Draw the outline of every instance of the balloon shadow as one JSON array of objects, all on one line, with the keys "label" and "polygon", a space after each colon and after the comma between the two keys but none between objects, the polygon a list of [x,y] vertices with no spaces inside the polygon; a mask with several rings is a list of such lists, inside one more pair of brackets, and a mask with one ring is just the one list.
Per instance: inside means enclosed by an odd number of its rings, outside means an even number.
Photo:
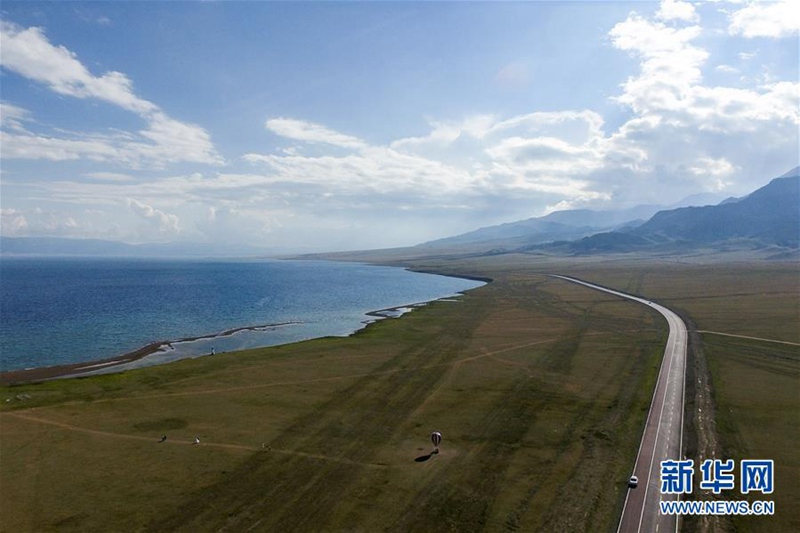
[{"label": "balloon shadow", "polygon": [[415,462],[423,462],[427,461],[435,455],[439,453],[438,449],[433,451],[429,453],[430,454],[420,456],[415,459]]}]

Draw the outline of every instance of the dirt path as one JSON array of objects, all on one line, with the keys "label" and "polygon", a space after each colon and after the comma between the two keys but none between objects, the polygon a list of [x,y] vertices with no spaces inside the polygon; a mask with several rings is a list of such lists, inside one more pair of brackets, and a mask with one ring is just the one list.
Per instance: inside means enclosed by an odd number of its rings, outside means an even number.
[{"label": "dirt path", "polygon": [[795,346],[800,346],[800,343],[798,343],[773,339],[769,339],[750,336],[741,335],[719,332],[704,330],[696,330],[700,333],[704,333],[724,336],[740,338],[783,344]]},{"label": "dirt path", "polygon": [[[120,439],[159,444],[196,446],[194,440],[169,439],[160,443],[152,437],[147,437],[99,430],[81,427],[57,421],[15,412],[0,413],[0,416],[8,416],[23,420],[53,426],[68,431],[78,432],[102,437]],[[386,465],[360,462],[342,458],[278,448],[268,448],[236,444],[202,441],[201,446],[206,447],[253,452],[258,451],[318,459],[353,465],[377,468],[386,468]]]},{"label": "dirt path", "polygon": [[[17,418],[23,420],[49,425],[70,431],[74,431],[104,437],[138,441],[152,443],[158,443],[153,437],[149,437],[119,433],[81,427],[57,421],[29,415],[18,412],[7,412],[0,415]],[[256,447],[233,444],[203,442],[202,445],[218,448],[252,451],[258,451]],[[195,445],[194,440],[167,439],[163,444],[191,445]]]}]

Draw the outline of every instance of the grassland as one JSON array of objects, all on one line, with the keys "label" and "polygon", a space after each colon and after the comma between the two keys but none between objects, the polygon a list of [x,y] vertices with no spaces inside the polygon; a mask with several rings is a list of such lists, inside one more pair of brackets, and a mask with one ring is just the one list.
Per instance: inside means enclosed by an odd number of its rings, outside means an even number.
[{"label": "grassland", "polygon": [[[349,338],[332,338],[189,361],[115,375],[0,388],[0,531],[321,531],[413,531],[432,528],[454,531],[607,531],[615,528],[666,337],[666,325],[651,309],[544,276],[543,272],[560,272],[651,297],[690,316],[699,330],[797,342],[797,265],[678,265],[648,262],[581,262],[555,264],[520,255],[464,261],[417,261],[418,268],[491,277],[496,281],[453,302],[436,302],[397,320],[384,320]],[[800,515],[796,485],[798,474],[797,432],[799,347],[703,332],[701,349],[709,361],[721,446],[732,457],[775,458],[777,516],[729,522],[740,529],[791,531]],[[432,456],[428,435],[435,429],[445,435],[440,454]]]},{"label": "grassland", "polygon": [[[641,269],[633,276],[599,268],[592,272],[585,271],[585,277],[649,296],[682,313],[700,333],[700,341],[695,347],[695,358],[705,358],[709,376],[694,376],[708,380],[712,399],[714,437],[719,441],[713,450],[717,457],[735,459],[737,467],[741,459],[774,459],[776,491],[770,495],[756,493],[744,498],[738,490],[720,495],[718,499],[770,500],[775,502],[776,511],[773,517],[733,517],[715,521],[718,528],[739,531],[800,531],[800,367],[800,268],[799,264],[735,263],[702,265],[656,265]],[[691,526],[701,528],[707,521],[688,521]],[[699,417],[696,402],[689,418]],[[700,454],[694,456],[696,462],[713,456]],[[713,497],[706,494],[701,499]]]}]

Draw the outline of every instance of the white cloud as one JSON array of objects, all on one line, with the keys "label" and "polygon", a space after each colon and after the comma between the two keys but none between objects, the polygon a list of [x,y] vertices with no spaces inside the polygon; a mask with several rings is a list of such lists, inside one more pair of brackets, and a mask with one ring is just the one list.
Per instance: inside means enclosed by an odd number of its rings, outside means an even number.
[{"label": "white cloud", "polygon": [[[598,134],[585,152],[577,152],[578,167],[585,165],[585,189],[610,193],[618,203],[626,201],[664,203],[663,191],[669,191],[680,196],[701,190],[714,191],[728,190],[737,184],[741,187],[744,174],[765,179],[770,173],[759,175],[758,168],[773,172],[791,163],[791,154],[797,157],[800,87],[796,81],[775,81],[755,86],[745,86],[745,79],[737,79],[737,87],[713,86],[704,83],[703,72],[710,53],[697,44],[705,30],[698,25],[685,26],[686,17],[665,17],[663,4],[660,19],[648,19],[633,12],[609,32],[612,45],[621,50],[628,51],[640,60],[639,71],[623,83],[621,93],[612,99],[625,107],[633,116],[607,137]],[[565,194],[565,199],[550,206],[581,205]],[[782,164],[767,163],[773,154],[783,160]],[[732,72],[732,67],[723,65],[715,69],[720,72]],[[669,25],[668,20],[678,21],[684,26]]]},{"label": "white cloud", "polygon": [[[93,181],[57,180],[42,184],[32,183],[31,186],[45,188],[52,198],[62,203],[71,203],[82,205],[91,203],[107,208],[118,208],[120,198],[136,198],[140,204],[154,203],[172,208],[194,202],[205,202],[216,201],[220,195],[230,195],[231,199],[245,201],[252,196],[249,189],[269,183],[262,176],[219,174],[213,177],[207,177],[198,173],[164,177],[153,179],[125,180],[123,175],[112,173],[91,174]],[[241,198],[235,195],[235,191],[242,191]]]},{"label": "white cloud", "polygon": [[14,209],[0,209],[0,234],[7,236],[17,236],[23,234],[28,226],[28,222],[24,214],[18,210]]},{"label": "white cloud", "polygon": [[85,174],[85,176],[91,179],[106,182],[128,182],[135,181],[133,177],[127,174],[111,172],[93,172]]},{"label": "white cloud", "polygon": [[735,172],[737,168],[724,158],[715,159],[709,158],[702,158],[695,162],[694,166],[690,167],[691,172],[700,176],[710,176],[716,178],[721,178],[729,176]]},{"label": "white cloud", "polygon": [[554,112],[536,112],[517,116],[497,122],[483,131],[481,137],[487,137],[494,138],[514,135],[526,137],[556,137],[572,143],[585,143],[602,135],[603,118],[597,113],[589,110],[574,111],[570,110]]},{"label": "white cloud", "polygon": [[800,29],[800,4],[795,0],[781,0],[774,2],[756,2],[750,3],[745,7],[730,14],[728,32],[732,35],[740,35],[747,38],[763,37],[780,38],[796,35]]},{"label": "white cloud", "polygon": [[597,113],[586,110],[578,111],[538,112],[501,119],[488,115],[479,115],[468,117],[460,122],[440,123],[431,121],[432,130],[427,136],[402,139],[392,142],[391,147],[399,151],[433,160],[450,162],[453,167],[460,168],[471,175],[476,188],[488,192],[498,187],[531,191],[543,179],[557,176],[567,179],[594,168],[602,158],[603,120]]},{"label": "white cloud", "polygon": [[411,191],[421,195],[440,195],[452,191],[469,189],[471,180],[469,174],[439,162],[400,152],[388,147],[366,147],[357,154],[338,157],[332,156],[313,157],[248,154],[243,157],[250,163],[265,163],[274,173],[267,178],[272,182],[287,182],[317,186],[335,191],[360,192],[370,191],[377,194],[387,194],[403,191]]},{"label": "white cloud", "polygon": [[34,27],[25,29],[11,23],[0,21],[0,46],[3,50],[2,59],[2,66],[27,78],[46,84],[55,92],[79,98],[96,98],[119,106],[125,109],[141,114],[149,113],[157,110],[157,106],[136,96],[133,91],[132,83],[123,73],[112,71],[98,77],[93,76],[81,63],[72,52],[62,46],[54,46],[49,42],[42,29]]},{"label": "white cloud", "polygon": [[[551,196],[579,196],[585,199],[606,198],[605,193],[592,189],[590,183],[576,178],[601,166],[604,159],[602,118],[592,111],[566,111],[561,112],[533,113],[501,120],[487,115],[476,115],[457,122],[430,122],[431,131],[424,136],[400,139],[385,147],[363,145],[356,153],[340,156],[307,157],[294,154],[245,154],[244,159],[252,163],[266,164],[271,172],[265,178],[278,186],[307,187],[329,196],[374,197],[393,195],[406,199],[406,209],[435,204],[447,209],[474,204],[474,200],[482,195],[513,195],[519,198],[533,198],[540,194]],[[314,131],[324,131],[327,138],[338,138],[338,132],[317,125]],[[288,124],[296,121],[282,119]],[[398,209],[404,205],[397,201]]]},{"label": "white cloud", "polygon": [[702,130],[714,130],[723,132],[754,131],[766,127],[779,127],[780,123],[800,124],[800,111],[798,107],[798,97],[800,97],[800,84],[793,82],[780,82],[753,89],[740,89],[724,87],[707,87],[699,86],[692,89],[690,97],[687,101],[687,107],[683,110],[684,122],[690,122]]},{"label": "white cloud", "polygon": [[684,107],[687,95],[693,85],[702,80],[701,66],[708,57],[708,52],[693,45],[690,42],[701,34],[701,29],[697,26],[676,29],[659,22],[651,22],[632,13],[626,21],[617,24],[610,33],[613,45],[619,49],[632,52],[642,58],[641,69],[639,75],[628,79],[623,85],[623,93],[615,100],[629,106],[637,113],[648,113],[661,110],[677,110]]},{"label": "white cloud", "polygon": [[498,123],[497,117],[490,115],[472,115],[457,121],[441,121],[429,120],[430,132],[424,136],[401,138],[390,143],[389,147],[400,152],[440,161],[446,164],[461,164],[466,160],[475,159],[485,147],[485,138],[493,127]]},{"label": "white cloud", "polygon": [[357,149],[365,147],[366,143],[357,138],[340,133],[327,128],[321,125],[310,122],[287,118],[277,118],[266,121],[266,128],[280,136],[296,140],[307,142],[328,144],[345,148],[352,148]]},{"label": "white cloud", "polygon": [[626,21],[615,26],[610,33],[614,45],[618,48],[636,53],[642,60],[639,74],[628,79],[623,86],[623,93],[615,100],[630,107],[641,116],[656,116],[666,123],[695,127],[704,130],[731,131],[752,131],[758,127],[752,121],[785,120],[797,125],[799,118],[797,104],[797,83],[789,82],[774,83],[751,89],[706,86],[702,84],[702,68],[708,56],[708,52],[691,43],[702,33],[698,26],[677,29],[668,27],[661,23],[654,23],[632,14]]},{"label": "white cloud", "polygon": [[602,165],[602,153],[584,145],[575,145],[556,137],[538,137],[532,138],[510,137],[487,149],[486,153],[495,161],[526,172],[538,172],[550,174],[582,175],[595,169]]},{"label": "white cloud", "polygon": [[738,69],[729,65],[723,64],[722,64],[715,67],[715,71],[724,73],[729,74],[741,74],[741,71]]},{"label": "white cloud", "polygon": [[108,141],[94,139],[88,140],[77,140],[58,138],[36,135],[28,133],[22,134],[10,133],[0,130],[0,148],[3,158],[10,159],[41,159],[55,161],[77,160],[83,158],[95,161],[104,161],[125,160],[124,155]]},{"label": "white cloud", "polygon": [[691,3],[678,0],[663,0],[657,13],[656,16],[662,20],[666,21],[673,20],[681,20],[691,22],[697,22],[699,19],[694,7]]},{"label": "white cloud", "polygon": [[170,214],[138,201],[134,199],[129,198],[125,201],[135,214],[149,222],[159,233],[173,235],[180,233],[179,222],[178,218],[175,214]]},{"label": "white cloud", "polygon": [[392,142],[390,147],[394,149],[416,151],[422,149],[427,146],[431,146],[440,149],[448,146],[461,136],[466,130],[459,124],[430,122],[432,129],[428,135],[417,137],[412,137],[400,139]]},{"label": "white cloud", "polygon": [[0,102],[0,128],[6,128],[18,131],[25,131],[23,123],[30,120],[30,111],[6,102]]},{"label": "white cloud", "polygon": [[275,223],[268,212],[263,209],[244,209],[239,207],[224,205],[219,206],[213,205],[206,208],[204,216],[197,221],[196,228],[211,242],[246,243],[261,242],[269,236]]},{"label": "white cloud", "polygon": [[[74,53],[63,46],[53,46],[40,28],[25,28],[0,20],[0,65],[4,68],[47,86],[56,93],[82,99],[94,99],[106,102],[136,114],[148,123],[148,127],[140,132],[141,137],[125,142],[84,134],[82,139],[67,139],[38,134],[4,135],[3,157],[14,158],[60,160],[88,159],[119,162],[137,166],[144,164],[163,166],[169,163],[181,161],[209,164],[224,164],[223,160],[216,150],[208,133],[199,126],[178,121],[169,117],[156,105],[136,95],[131,81],[123,73],[112,71],[98,77],[91,74]],[[11,129],[20,130],[21,116],[17,113],[8,124]]]},{"label": "white cloud", "polygon": [[201,127],[175,120],[160,112],[155,112],[150,116],[148,129],[140,131],[141,135],[153,142],[148,144],[143,143],[131,145],[135,152],[162,165],[172,161],[188,161],[213,165],[219,165],[224,163],[223,159],[216,153],[209,134]]},{"label": "white cloud", "polygon": [[79,236],[84,237],[93,230],[89,225],[78,222],[71,213],[52,211],[46,211],[39,208],[25,210],[9,209],[0,209],[0,235],[12,237],[37,236]]},{"label": "white cloud", "polygon": [[128,134],[71,133],[71,138],[31,132],[22,128],[20,122],[12,118],[3,122],[3,127],[9,131],[0,131],[2,158],[62,161],[85,159],[92,161],[117,163],[131,168],[152,167],[161,168],[175,162],[191,162],[215,165],[222,165],[224,161],[215,150],[208,134],[203,128],[171,119],[162,113],[155,113],[148,128],[139,132],[140,137]]},{"label": "white cloud", "polygon": [[735,171],[740,170],[724,158],[715,159],[710,157],[701,157],[688,166],[688,171],[698,178],[711,178],[713,185],[713,190],[719,191],[724,190],[728,184],[724,179],[733,175]]}]

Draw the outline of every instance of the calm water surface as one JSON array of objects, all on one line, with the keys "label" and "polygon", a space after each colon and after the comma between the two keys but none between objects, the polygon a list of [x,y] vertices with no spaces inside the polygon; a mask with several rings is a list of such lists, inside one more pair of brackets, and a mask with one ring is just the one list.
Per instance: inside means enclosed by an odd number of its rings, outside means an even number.
[{"label": "calm water surface", "polygon": [[173,343],[170,348],[137,364],[154,364],[175,359],[261,346],[275,345],[329,335],[347,335],[362,327],[369,311],[443,298],[483,284],[475,281],[409,272],[402,269],[317,261],[170,261],[150,260],[4,258],[0,260],[0,371],[91,361],[128,353],[156,341],[168,341],[212,335],[241,327],[259,327],[227,336]]}]

